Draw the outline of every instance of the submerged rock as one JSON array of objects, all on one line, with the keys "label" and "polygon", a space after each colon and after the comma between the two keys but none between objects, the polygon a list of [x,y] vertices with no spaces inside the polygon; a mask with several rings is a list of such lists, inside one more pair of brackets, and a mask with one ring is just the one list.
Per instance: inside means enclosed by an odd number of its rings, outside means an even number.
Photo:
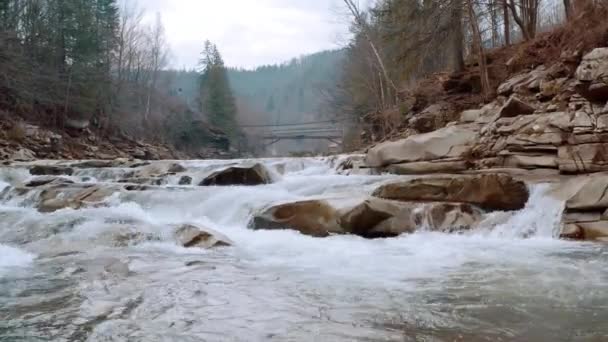
[{"label": "submerged rock", "polygon": [[52,165],[38,165],[31,167],[29,171],[31,175],[40,176],[54,176],[65,175],[69,176],[73,175],[74,171],[72,168]]},{"label": "submerged rock", "polygon": [[208,249],[213,247],[232,246],[233,242],[226,236],[212,229],[199,227],[192,225],[186,224],[176,228],[174,234],[176,240],[182,247],[191,248],[195,247]]},{"label": "submerged rock", "polygon": [[52,184],[71,184],[75,183],[71,180],[66,178],[60,177],[48,176],[44,176],[42,177],[38,177],[31,180],[24,184],[27,187],[38,187],[47,185]]},{"label": "submerged rock", "polygon": [[188,176],[182,176],[180,179],[178,184],[181,185],[191,185],[193,180],[192,177]]},{"label": "submerged rock", "polygon": [[271,207],[259,214],[255,215],[253,219],[250,223],[250,227],[254,229],[265,229],[276,230],[293,229],[299,231],[303,234],[318,237],[325,237],[331,234],[341,234],[345,232],[339,223],[340,215],[338,211],[326,201],[322,200],[311,200],[284,204]]},{"label": "submerged rock", "polygon": [[523,208],[528,200],[529,192],[524,182],[516,180],[505,174],[482,174],[480,175],[459,175],[421,178],[384,185],[374,192],[374,196],[386,199],[403,201],[424,202],[453,202],[473,204],[487,210],[518,210]]},{"label": "submerged rock", "polygon": [[86,185],[88,186],[64,184],[50,187],[44,190],[40,193],[40,201],[38,205],[38,211],[45,213],[49,213],[68,208],[77,209],[88,206],[97,205],[117,191],[117,189],[108,187],[94,186]]},{"label": "submerged rock", "polygon": [[252,186],[272,183],[272,179],[268,171],[264,165],[258,163],[252,166],[233,166],[213,173],[205,178],[199,185],[202,186],[220,186],[243,185]]}]

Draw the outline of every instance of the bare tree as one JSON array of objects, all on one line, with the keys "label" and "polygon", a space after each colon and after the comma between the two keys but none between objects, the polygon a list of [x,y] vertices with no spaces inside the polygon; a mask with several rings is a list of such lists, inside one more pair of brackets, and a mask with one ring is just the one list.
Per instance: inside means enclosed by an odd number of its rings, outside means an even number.
[{"label": "bare tree", "polygon": [[492,92],[489,80],[486,59],[482,42],[482,38],[477,15],[475,11],[473,0],[465,0],[466,2],[467,10],[473,38],[473,44],[478,56],[478,60],[480,72],[481,83],[482,87],[482,91],[484,98],[488,99]]},{"label": "bare tree", "polygon": [[520,28],[523,36],[525,40],[529,40],[535,37],[537,28],[538,16],[540,1],[542,0],[508,0],[508,5],[510,9],[514,20]]},{"label": "bare tree", "polygon": [[387,69],[376,44],[375,45],[374,40],[372,37],[371,30],[363,14],[357,5],[353,0],[344,0],[345,4],[352,15],[356,24],[359,29],[363,34],[367,41],[374,55],[381,70],[384,79],[386,83],[391,87],[394,93],[395,97],[397,93],[397,88],[395,84],[389,75]]},{"label": "bare tree", "polygon": [[147,122],[150,114],[152,93],[156,86],[159,71],[166,65],[168,56],[164,25],[163,25],[161,17],[159,13],[157,13],[156,21],[150,33],[150,49],[149,53],[150,61],[150,82],[148,88],[145,113],[144,118],[144,123]]}]

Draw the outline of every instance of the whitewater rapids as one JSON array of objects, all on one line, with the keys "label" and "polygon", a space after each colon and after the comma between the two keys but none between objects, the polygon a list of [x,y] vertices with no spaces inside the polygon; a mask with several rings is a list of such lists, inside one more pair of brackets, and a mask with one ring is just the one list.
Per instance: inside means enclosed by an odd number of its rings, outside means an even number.
[{"label": "whitewater rapids", "polygon": [[[421,232],[392,239],[367,240],[354,236],[336,236],[324,239],[311,238],[294,231],[252,231],[246,227],[253,213],[271,204],[313,198],[361,198],[397,176],[341,175],[335,170],[336,160],[325,158],[259,160],[272,171],[275,184],[252,187],[212,187],[178,186],[179,178],[169,179],[169,184],[144,192],[132,192],[111,196],[107,207],[39,213],[27,196],[0,196],[0,341],[446,341],[599,341],[608,339],[608,249],[607,245],[562,241],[554,238],[563,204],[545,196],[546,185],[534,185],[528,205],[504,223],[460,235]],[[234,246],[209,250],[179,248],[170,237],[170,226],[187,223],[201,225],[220,231],[234,241]],[[77,182],[113,184],[127,173],[127,169],[81,169],[69,178]],[[31,177],[26,168],[0,168],[0,193],[6,193]],[[195,182],[216,168],[241,161],[182,161]],[[159,237],[155,241],[117,246],[112,237],[126,227],[133,233],[144,233]]]}]

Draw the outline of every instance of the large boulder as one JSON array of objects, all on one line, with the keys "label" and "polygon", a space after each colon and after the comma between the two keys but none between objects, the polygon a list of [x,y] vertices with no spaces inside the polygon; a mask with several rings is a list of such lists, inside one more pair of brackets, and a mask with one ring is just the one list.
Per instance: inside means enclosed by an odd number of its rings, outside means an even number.
[{"label": "large boulder", "polygon": [[272,183],[272,179],[268,171],[264,165],[258,163],[252,166],[233,166],[213,173],[205,178],[199,185],[204,186],[220,186],[243,185],[252,186]]},{"label": "large boulder", "polygon": [[250,223],[250,227],[254,229],[265,229],[276,230],[293,229],[299,231],[303,234],[318,237],[325,237],[334,234],[339,234],[346,233],[339,223],[340,217],[340,212],[326,201],[322,200],[309,200],[299,202],[283,204],[271,207],[256,215]]},{"label": "large boulder", "polygon": [[576,87],[577,91],[584,97],[590,101],[603,103],[608,100],[608,48],[604,47],[605,48],[597,48],[583,57],[583,59],[576,72],[576,77],[579,82]]},{"label": "large boulder", "polygon": [[[378,237],[396,236],[401,234],[414,232],[421,224],[421,220],[416,220],[416,205],[412,203],[404,203],[376,198],[370,198],[349,210],[340,217],[340,225],[344,228],[344,232],[371,238]],[[385,221],[396,218],[398,216],[398,222],[392,222],[381,227],[376,227]]]},{"label": "large boulder", "polygon": [[592,82],[592,81],[608,79],[608,47],[604,47],[602,48],[597,48],[585,55],[576,71],[576,77],[579,81],[586,82]]},{"label": "large boulder", "polygon": [[471,229],[482,220],[483,211],[469,204],[457,203],[422,203],[389,201],[376,198],[370,198],[342,215],[340,222],[345,232],[368,238],[379,238],[392,237],[407,233],[412,233],[418,230],[428,230],[449,233]]},{"label": "large boulder", "polygon": [[176,228],[174,232],[174,236],[178,244],[184,247],[189,248],[197,247],[207,249],[217,247],[232,246],[233,242],[226,236],[214,230],[208,228],[204,228],[188,224],[184,224]]},{"label": "large boulder", "polygon": [[410,162],[427,161],[446,158],[456,158],[461,157],[469,151],[471,146],[476,141],[477,133],[474,128],[462,125],[443,128],[426,134],[415,135],[399,141],[382,143],[370,149],[367,155],[366,164],[371,167],[384,167],[389,165]]},{"label": "large boulder", "polygon": [[524,182],[515,180],[511,176],[504,174],[482,174],[478,175],[461,175],[421,178],[383,185],[374,192],[374,196],[390,200],[424,202],[453,202],[473,204],[488,210],[518,210],[523,208],[527,202],[529,196],[529,192]]}]

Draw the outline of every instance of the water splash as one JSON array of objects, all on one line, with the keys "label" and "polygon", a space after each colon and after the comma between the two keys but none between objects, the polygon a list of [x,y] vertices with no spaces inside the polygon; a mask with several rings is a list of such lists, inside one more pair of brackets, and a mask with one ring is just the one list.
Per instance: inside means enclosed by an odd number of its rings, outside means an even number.
[{"label": "water splash", "polygon": [[11,268],[23,267],[27,266],[32,263],[35,258],[34,255],[17,248],[5,245],[0,244],[0,277]]},{"label": "water splash", "polygon": [[506,222],[498,224],[494,227],[489,235],[493,237],[507,238],[511,239],[516,238],[546,238],[550,239],[558,237],[563,211],[564,211],[565,203],[547,195],[547,193],[550,188],[550,184],[540,184],[531,186],[529,199],[524,209],[512,214],[498,213],[490,214],[489,221],[501,217],[508,218]]}]

